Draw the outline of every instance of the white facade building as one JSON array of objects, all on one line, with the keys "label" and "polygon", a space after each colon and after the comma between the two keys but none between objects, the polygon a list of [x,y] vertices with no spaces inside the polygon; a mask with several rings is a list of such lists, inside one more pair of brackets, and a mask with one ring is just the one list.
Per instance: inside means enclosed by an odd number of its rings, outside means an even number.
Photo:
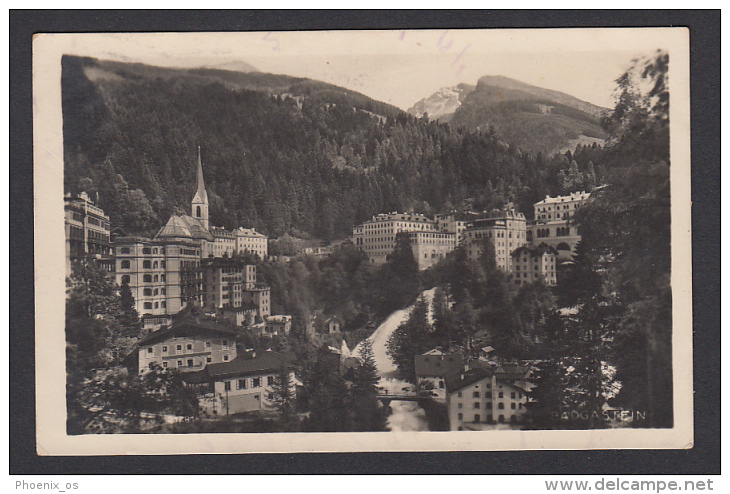
[{"label": "white facade building", "polygon": [[252,228],[249,229],[241,227],[233,231],[235,238],[235,250],[240,253],[248,252],[255,253],[262,259],[266,259],[268,255],[268,237],[258,232]]},{"label": "white facade building", "polygon": [[570,260],[575,252],[575,248],[581,239],[577,227],[573,222],[574,215],[591,195],[587,192],[576,192],[565,196],[547,197],[534,205],[535,220],[528,224],[527,239],[532,245],[537,246],[544,243],[557,251],[559,260]]},{"label": "white facade building", "polygon": [[474,220],[465,232],[466,237],[465,244],[468,258],[475,261],[480,258],[482,251],[481,245],[487,238],[494,246],[496,264],[498,268],[508,273],[512,270],[512,262],[511,255],[513,251],[527,243],[526,226],[526,220],[524,214],[515,210],[516,209],[509,203],[504,209],[491,211],[486,217]]}]

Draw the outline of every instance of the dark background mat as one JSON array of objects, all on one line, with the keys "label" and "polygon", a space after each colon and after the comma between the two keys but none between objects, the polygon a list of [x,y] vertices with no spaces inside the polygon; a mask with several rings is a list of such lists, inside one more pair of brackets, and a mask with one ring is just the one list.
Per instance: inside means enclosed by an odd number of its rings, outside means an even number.
[{"label": "dark background mat", "polygon": [[[9,474],[37,474],[247,474],[581,474],[720,474],[720,33],[720,11],[653,10],[611,11],[316,11],[15,11],[10,11],[10,165],[10,271],[10,350],[10,451]],[[691,43],[691,117],[693,257],[695,448],[688,450],[524,451],[519,452],[196,455],[158,456],[38,457],[35,446],[35,390],[33,249],[32,84],[31,48],[32,34],[43,32],[261,31],[347,29],[420,29],[567,27],[639,27],[644,26],[689,26]]]}]

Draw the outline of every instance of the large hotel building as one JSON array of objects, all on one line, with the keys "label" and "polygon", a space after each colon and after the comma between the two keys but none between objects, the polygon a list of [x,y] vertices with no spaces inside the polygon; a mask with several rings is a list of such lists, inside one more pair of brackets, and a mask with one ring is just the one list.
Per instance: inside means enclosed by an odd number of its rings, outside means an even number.
[{"label": "large hotel building", "polygon": [[418,262],[420,269],[425,269],[442,258],[455,247],[456,242],[454,233],[441,231],[437,222],[423,214],[413,213],[384,213],[375,216],[353,229],[353,240],[356,248],[365,252],[371,262],[375,264],[381,264],[385,263],[395,247],[396,235],[401,232],[412,232],[410,236],[415,258]]},{"label": "large hotel building", "polygon": [[110,220],[108,215],[92,201],[85,192],[81,192],[77,197],[65,196],[64,201],[66,249],[66,276],[71,276],[71,262],[91,258],[101,267],[109,271],[113,271],[113,262],[110,238]]},{"label": "large hotel building", "polygon": [[176,240],[168,241],[158,238],[154,240],[140,237],[122,237],[115,240],[116,266],[116,274],[117,284],[128,283],[135,302],[135,308],[142,317],[145,327],[158,327],[169,322],[169,316],[177,313],[189,303],[201,304],[202,300],[203,282],[200,270],[201,248],[199,244],[193,241]]},{"label": "large hotel building", "polygon": [[504,209],[494,210],[480,218],[472,221],[466,232],[465,245],[469,259],[478,260],[482,253],[481,243],[487,238],[494,246],[496,266],[507,273],[512,271],[512,252],[519,247],[523,246],[527,243],[526,222],[524,214],[515,210],[513,204],[507,204]]},{"label": "large hotel building", "polygon": [[[116,261],[115,272],[117,284],[128,283],[135,301],[135,307],[141,316],[145,329],[154,330],[170,323],[171,317],[189,304],[213,308],[252,306],[256,314],[264,317],[270,313],[270,289],[256,283],[255,266],[246,266],[239,262],[229,259],[236,251],[238,235],[221,228],[211,227],[209,221],[209,205],[202,172],[202,164],[199,154],[197,172],[197,188],[191,204],[191,215],[183,214],[173,215],[152,239],[132,236],[122,236],[115,239],[114,246]],[[258,246],[265,245],[266,237],[257,233]],[[258,249],[258,253],[266,255],[265,250]]]},{"label": "large hotel building", "polygon": [[[570,260],[580,239],[576,227],[573,223],[573,215],[590,196],[588,192],[577,192],[565,196],[547,197],[534,205],[535,220],[527,221],[524,214],[516,210],[512,203],[506,204],[504,208],[482,213],[469,212],[461,213],[453,212],[436,215],[434,219],[420,213],[401,213],[379,214],[353,229],[353,241],[356,247],[364,252],[373,264],[384,264],[395,247],[395,237],[400,232],[408,232],[414,256],[421,270],[431,267],[459,245],[463,245],[470,260],[478,260],[482,253],[482,245],[486,239],[494,245],[496,266],[511,275],[516,271],[513,253],[518,249],[526,246],[534,248],[551,247],[548,257],[555,255],[559,261]],[[541,273],[540,277],[550,284],[554,284],[554,274]],[[524,283],[524,269],[520,277]],[[546,255],[543,248],[540,255]]]},{"label": "large hotel building", "polygon": [[573,221],[574,214],[585,202],[590,196],[590,192],[576,192],[565,196],[547,197],[534,205],[534,220],[528,223],[527,240],[534,246],[544,244],[556,250],[560,261],[568,260],[573,257],[577,245],[581,238]]}]

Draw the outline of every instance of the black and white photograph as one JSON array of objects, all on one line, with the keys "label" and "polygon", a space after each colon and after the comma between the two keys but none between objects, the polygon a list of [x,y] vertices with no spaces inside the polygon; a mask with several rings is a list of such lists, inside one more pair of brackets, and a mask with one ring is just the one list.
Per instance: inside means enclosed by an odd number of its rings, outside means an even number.
[{"label": "black and white photograph", "polygon": [[693,442],[689,120],[689,30],[682,28],[315,31],[216,33],[108,33],[40,34],[34,39],[34,128],[37,286],[36,343],[39,454],[94,454],[215,452],[404,451],[605,448],[688,448]]}]

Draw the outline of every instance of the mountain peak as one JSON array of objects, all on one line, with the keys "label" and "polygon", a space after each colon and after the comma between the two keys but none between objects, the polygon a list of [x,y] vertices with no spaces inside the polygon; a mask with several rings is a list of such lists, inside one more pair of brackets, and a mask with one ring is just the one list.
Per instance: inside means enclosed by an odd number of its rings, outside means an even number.
[{"label": "mountain peak", "polygon": [[569,94],[528,84],[502,75],[485,75],[479,79],[476,86],[462,85],[444,88],[413,105],[408,112],[418,117],[428,114],[429,118],[473,129],[486,130],[493,126],[499,139],[533,153],[541,152],[547,155],[574,148],[579,144],[602,143],[605,135],[599,124],[599,118],[606,109],[581,100]]},{"label": "mountain peak", "polygon": [[[532,85],[515,79],[500,75],[485,75],[478,80],[477,87],[477,91],[483,91],[489,88],[499,88],[504,90],[519,91],[526,93],[532,97],[550,100],[579,110],[597,117],[604,113],[607,109],[579,99],[567,93]],[[519,99],[524,99],[524,95],[514,95]]]},{"label": "mountain peak", "polygon": [[451,117],[469,93],[474,90],[475,86],[462,83],[451,87],[443,87],[429,97],[421,100],[406,111],[411,114],[419,118],[426,114],[433,120],[437,119],[443,122],[449,121]]}]

